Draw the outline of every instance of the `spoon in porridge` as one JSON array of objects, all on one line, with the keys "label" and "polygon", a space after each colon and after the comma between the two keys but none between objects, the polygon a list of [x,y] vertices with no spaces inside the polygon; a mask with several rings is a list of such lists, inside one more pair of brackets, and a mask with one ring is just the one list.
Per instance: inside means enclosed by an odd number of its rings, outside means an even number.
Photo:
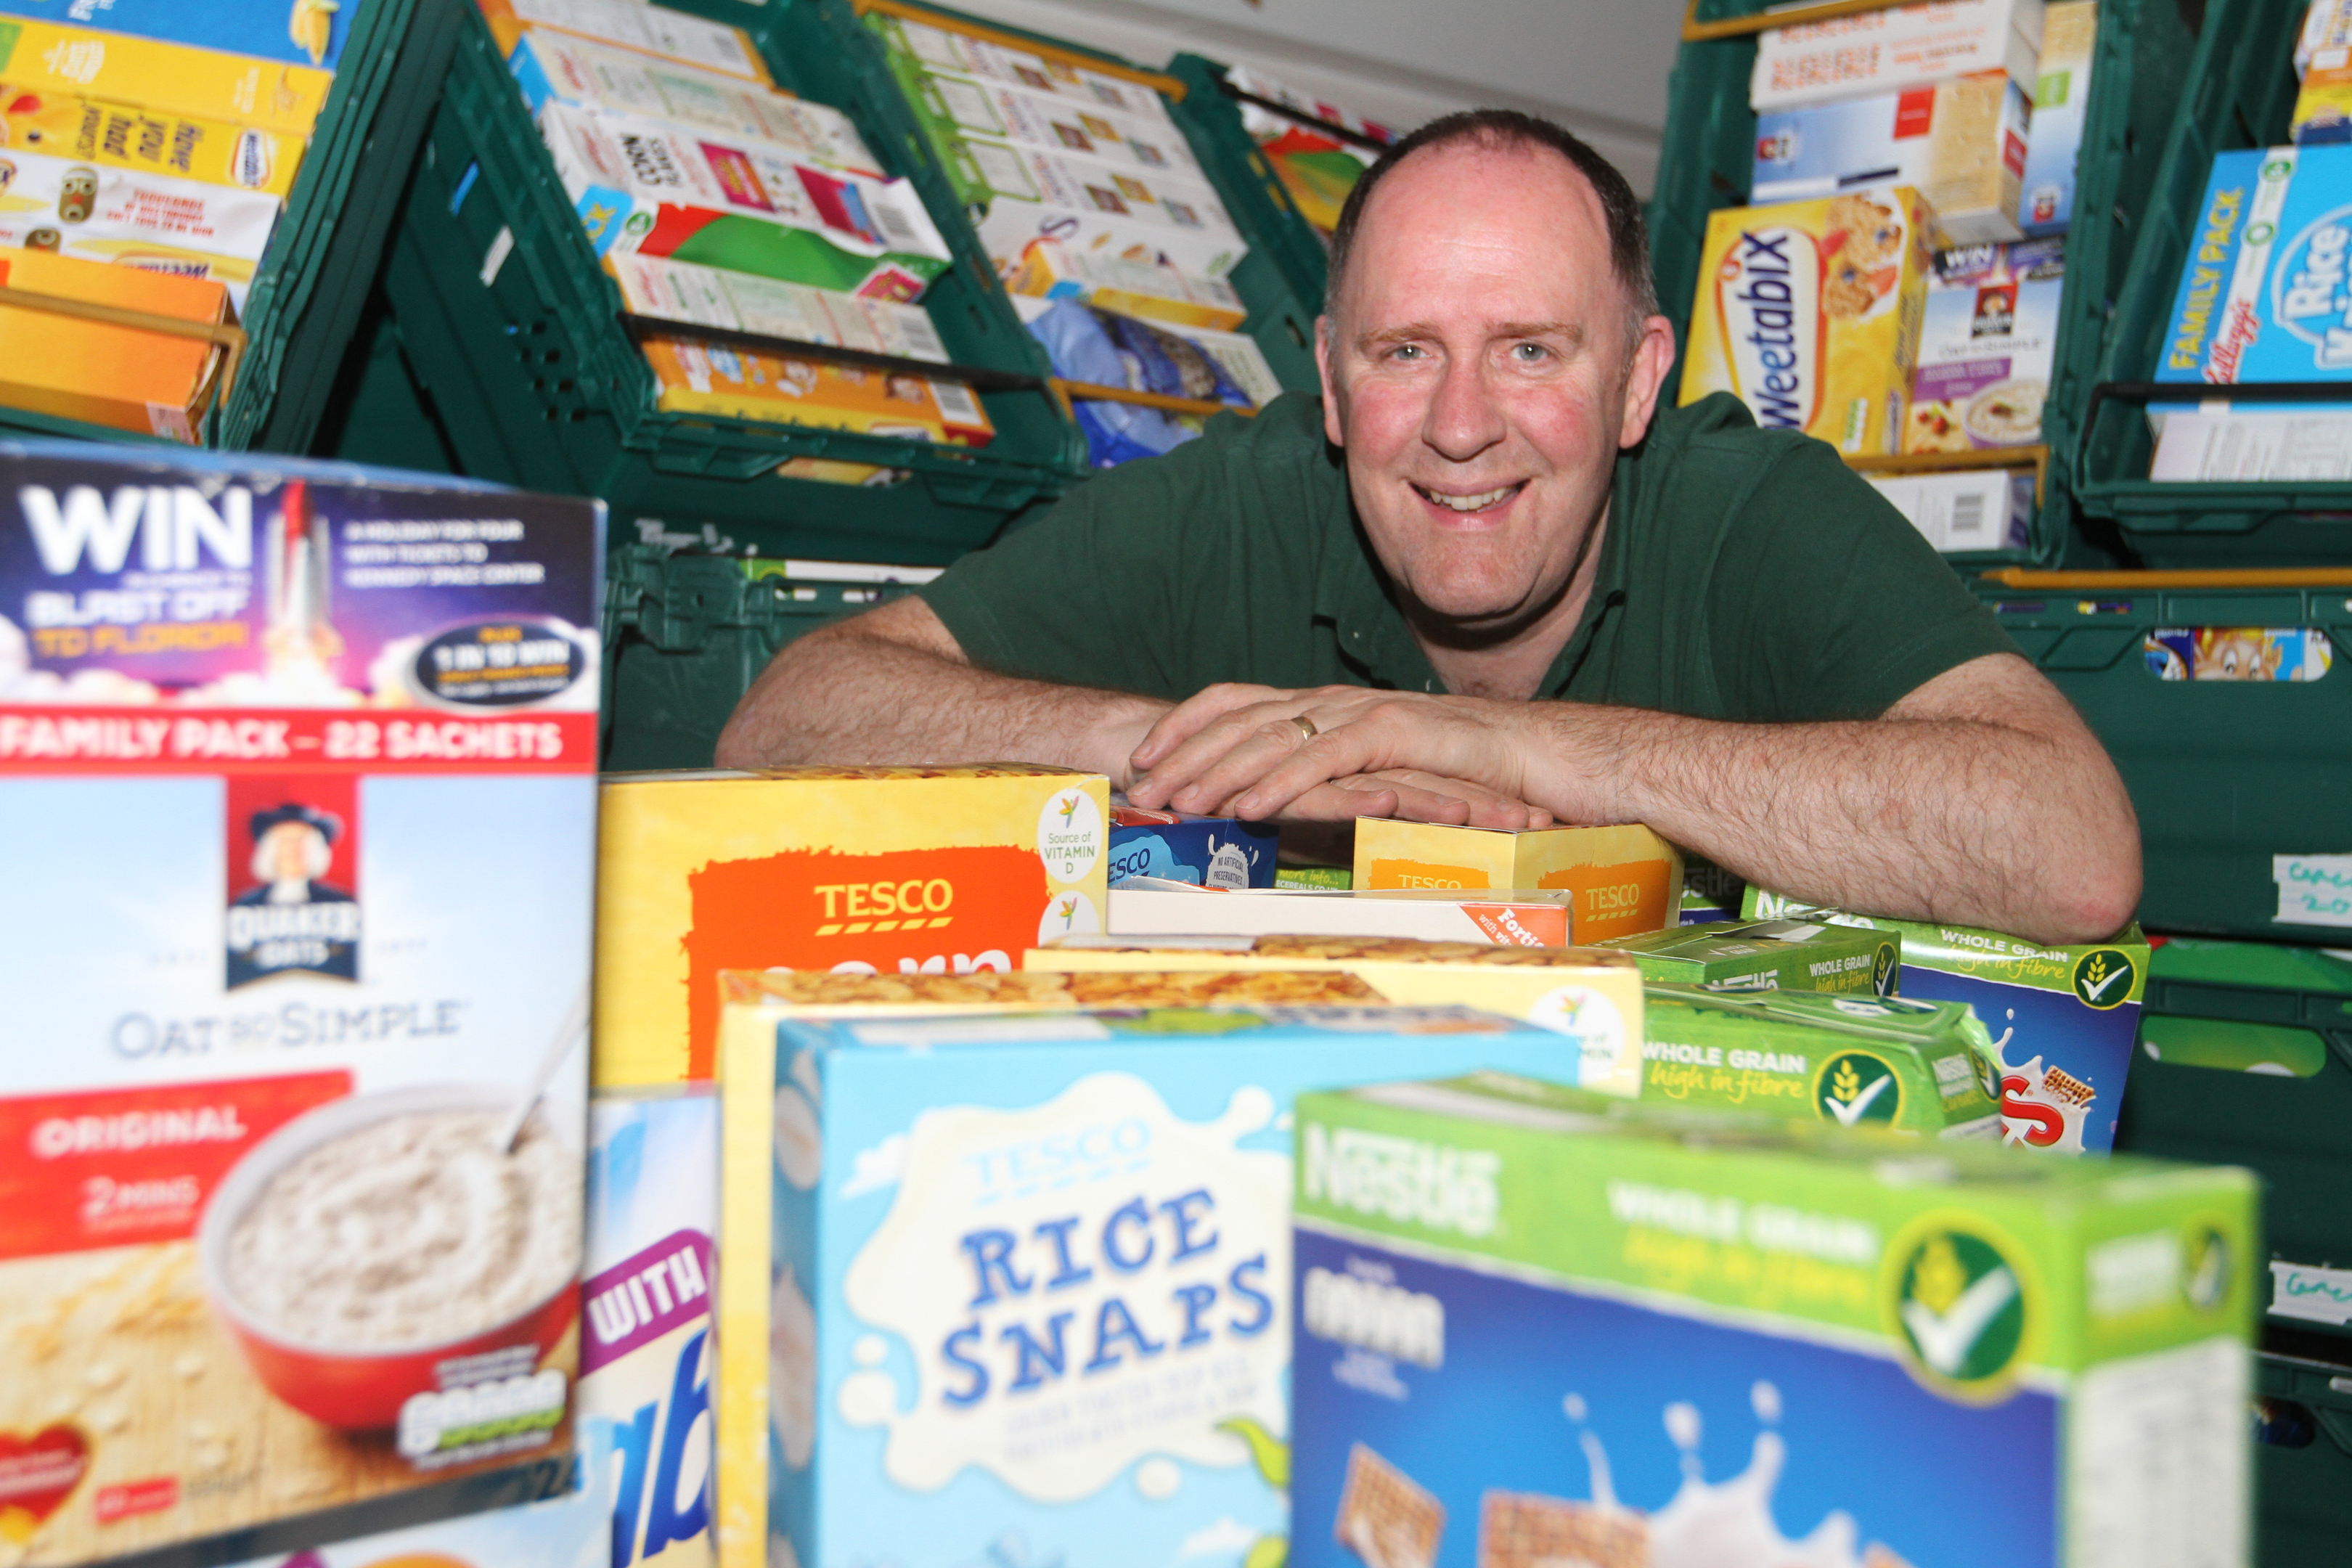
[{"label": "spoon in porridge", "polygon": [[588,1027],[592,995],[584,984],[559,1026],[524,1088],[523,1097],[494,1140],[493,1146],[503,1153],[512,1153],[522,1131],[574,1043]]}]

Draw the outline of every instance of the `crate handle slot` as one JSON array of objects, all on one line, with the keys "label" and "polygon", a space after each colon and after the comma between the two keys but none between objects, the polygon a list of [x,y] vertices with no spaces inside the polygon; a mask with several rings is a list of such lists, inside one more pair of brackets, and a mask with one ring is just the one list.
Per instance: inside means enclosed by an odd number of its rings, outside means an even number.
[{"label": "crate handle slot", "polygon": [[[986,26],[961,16],[899,0],[853,0],[853,9],[860,15],[875,12],[910,20],[1062,64],[1136,83],[1178,101],[1186,97],[1187,84],[1175,78]],[[1879,4],[1890,4],[1894,0],[1875,0]]]},{"label": "crate handle slot", "polygon": [[0,284],[0,303],[107,324],[207,341],[221,352],[213,362],[219,371],[217,395],[225,403],[248,343],[246,330],[231,323],[208,323],[57,296]]},{"label": "crate handle slot", "polygon": [[1704,0],[1689,0],[1681,36],[1685,41],[1702,42],[1750,35],[1769,29],[1801,25],[1893,8],[1910,0],[1826,0],[1809,5],[1761,11],[1748,15],[1703,22],[1698,14]]}]

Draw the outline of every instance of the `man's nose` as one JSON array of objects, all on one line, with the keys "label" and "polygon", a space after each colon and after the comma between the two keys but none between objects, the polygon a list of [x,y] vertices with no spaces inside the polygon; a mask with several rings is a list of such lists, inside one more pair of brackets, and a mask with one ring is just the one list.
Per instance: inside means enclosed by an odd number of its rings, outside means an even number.
[{"label": "man's nose", "polygon": [[1467,462],[1504,438],[1507,426],[1500,404],[1486,381],[1483,366],[1476,359],[1454,359],[1446,363],[1424,421],[1423,441],[1448,461]]}]

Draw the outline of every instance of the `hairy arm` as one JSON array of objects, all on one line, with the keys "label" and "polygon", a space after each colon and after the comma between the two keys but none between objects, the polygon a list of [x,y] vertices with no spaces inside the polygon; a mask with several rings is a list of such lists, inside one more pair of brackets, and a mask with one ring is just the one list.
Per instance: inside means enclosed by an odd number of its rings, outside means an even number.
[{"label": "hairy arm", "polygon": [[1467,778],[1578,823],[1642,822],[1756,883],[1802,900],[1887,916],[1984,926],[2049,942],[2100,940],[2128,921],[2140,889],[2137,819],[2112,763],[2064,698],[2022,658],[1998,653],[1980,657],[1927,681],[1875,721],[1780,724],[1731,723],[1626,709],[1325,689],[1304,706],[1322,734],[1282,758],[1247,733],[1247,711],[1203,719],[1180,708],[1160,722],[1139,752],[1151,774],[1133,794],[1139,804],[1258,814],[1322,777],[1403,765]]}]

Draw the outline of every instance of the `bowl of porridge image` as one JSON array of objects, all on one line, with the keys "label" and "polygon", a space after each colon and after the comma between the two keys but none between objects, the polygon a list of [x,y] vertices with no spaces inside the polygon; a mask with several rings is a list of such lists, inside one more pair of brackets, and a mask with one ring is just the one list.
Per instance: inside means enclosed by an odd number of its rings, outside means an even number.
[{"label": "bowl of porridge image", "polygon": [[443,1084],[356,1095],[321,1106],[287,1123],[250,1150],[221,1182],[199,1222],[196,1252],[212,1308],[263,1384],[284,1403],[329,1426],[360,1431],[393,1426],[408,1397],[442,1387],[437,1370],[456,1359],[530,1349],[515,1370],[529,1373],[576,1316],[583,1240],[582,1153],[540,1110],[508,1152],[494,1143],[517,1105],[516,1090],[494,1084]]},{"label": "bowl of porridge image", "polygon": [[2040,440],[2043,405],[2047,395],[2047,384],[2037,379],[2013,378],[1982,389],[1969,398],[1961,416],[1971,446],[1978,449],[2028,445]]}]

